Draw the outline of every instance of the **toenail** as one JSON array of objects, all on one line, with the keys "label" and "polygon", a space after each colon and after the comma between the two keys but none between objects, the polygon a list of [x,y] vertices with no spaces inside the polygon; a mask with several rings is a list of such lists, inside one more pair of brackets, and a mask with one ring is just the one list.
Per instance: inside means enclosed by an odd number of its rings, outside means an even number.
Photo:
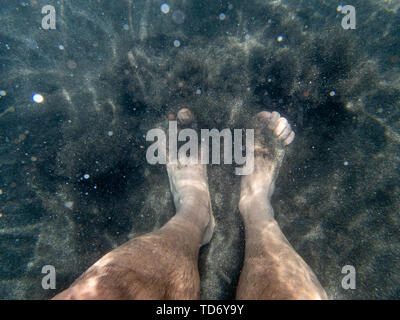
[{"label": "toenail", "polygon": [[274,130],[275,133],[278,137],[283,132],[287,125],[287,120],[284,118],[280,118],[277,125]]}]

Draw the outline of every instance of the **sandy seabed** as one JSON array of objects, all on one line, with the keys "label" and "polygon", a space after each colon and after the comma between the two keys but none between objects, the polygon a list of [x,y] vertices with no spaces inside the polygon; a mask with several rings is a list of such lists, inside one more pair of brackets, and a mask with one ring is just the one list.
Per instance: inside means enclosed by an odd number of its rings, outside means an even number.
[{"label": "sandy seabed", "polygon": [[[98,258],[128,239],[161,227],[174,213],[165,167],[147,165],[145,155],[148,144],[143,137],[149,129],[166,126],[168,115],[188,106],[197,114],[199,128],[251,128],[251,116],[262,110],[276,110],[288,118],[296,133],[296,140],[289,149],[278,180],[273,202],[276,218],[290,242],[312,268],[331,299],[393,299],[399,297],[400,199],[399,145],[400,141],[400,77],[400,17],[398,1],[353,0],[352,4],[357,10],[357,30],[343,30],[336,2],[311,0],[261,1],[167,1],[171,11],[161,12],[161,1],[64,1],[54,3],[57,14],[57,30],[42,30],[40,8],[52,1],[7,1],[0,8],[0,219],[0,299],[46,299],[56,292],[43,290],[41,268],[52,264],[57,270],[57,293],[65,288]],[[234,175],[234,165],[210,165],[208,170],[213,209],[217,224],[212,242],[201,250],[199,265],[203,299],[233,299],[244,255],[244,228],[237,208],[240,177]],[[342,290],[342,268],[353,264],[357,272],[357,290]],[[45,100],[38,105],[31,98],[34,93],[40,93]]]}]

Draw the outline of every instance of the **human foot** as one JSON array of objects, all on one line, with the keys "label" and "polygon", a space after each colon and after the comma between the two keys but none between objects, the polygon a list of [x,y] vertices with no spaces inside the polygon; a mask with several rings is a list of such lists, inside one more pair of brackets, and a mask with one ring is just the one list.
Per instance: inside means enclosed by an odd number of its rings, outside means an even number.
[{"label": "human foot", "polygon": [[[196,215],[195,219],[204,229],[202,241],[202,245],[206,244],[211,240],[213,232],[215,226],[215,222],[212,210],[208,184],[207,171],[206,166],[200,163],[199,159],[190,158],[184,165],[182,160],[178,159],[177,163],[167,161],[167,168],[171,190],[173,197],[175,206],[178,214],[184,212],[192,217]],[[194,115],[188,108],[182,108],[177,115],[178,126],[180,130],[191,126],[194,122]]]},{"label": "human foot", "polygon": [[[254,169],[252,173],[242,177],[241,184],[241,191],[239,203],[239,208],[242,214],[245,214],[251,206],[263,203],[269,202],[274,190],[274,184],[279,172],[285,152],[285,147],[293,141],[295,135],[288,121],[277,112],[271,112],[264,111],[257,114],[254,119],[255,136],[254,147]],[[272,216],[274,211],[268,210]]]}]

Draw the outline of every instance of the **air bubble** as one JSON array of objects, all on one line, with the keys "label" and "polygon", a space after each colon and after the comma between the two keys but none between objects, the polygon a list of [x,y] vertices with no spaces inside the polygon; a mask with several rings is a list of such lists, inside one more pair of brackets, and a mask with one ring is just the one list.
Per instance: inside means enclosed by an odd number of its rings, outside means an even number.
[{"label": "air bubble", "polygon": [[44,97],[40,94],[36,93],[32,95],[32,100],[36,103],[42,103],[44,101]]},{"label": "air bubble", "polygon": [[173,43],[175,47],[180,47],[181,44],[179,40],[175,40]]},{"label": "air bubble", "polygon": [[168,4],[167,3],[163,3],[160,8],[161,8],[161,10],[164,14],[168,14],[170,10],[170,8]]}]

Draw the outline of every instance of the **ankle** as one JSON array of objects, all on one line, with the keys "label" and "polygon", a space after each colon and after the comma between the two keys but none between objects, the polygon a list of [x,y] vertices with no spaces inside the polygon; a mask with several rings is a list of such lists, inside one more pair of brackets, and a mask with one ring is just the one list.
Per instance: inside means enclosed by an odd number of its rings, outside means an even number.
[{"label": "ankle", "polygon": [[197,226],[202,230],[206,229],[206,228],[210,221],[211,217],[211,206],[209,201],[199,201],[199,198],[195,202],[193,198],[184,198],[176,214],[177,217],[180,217]]},{"label": "ankle", "polygon": [[239,210],[244,221],[246,225],[251,224],[275,220],[274,217],[274,212],[269,198],[264,194],[258,194],[254,195],[245,197],[241,197],[239,204]]}]

